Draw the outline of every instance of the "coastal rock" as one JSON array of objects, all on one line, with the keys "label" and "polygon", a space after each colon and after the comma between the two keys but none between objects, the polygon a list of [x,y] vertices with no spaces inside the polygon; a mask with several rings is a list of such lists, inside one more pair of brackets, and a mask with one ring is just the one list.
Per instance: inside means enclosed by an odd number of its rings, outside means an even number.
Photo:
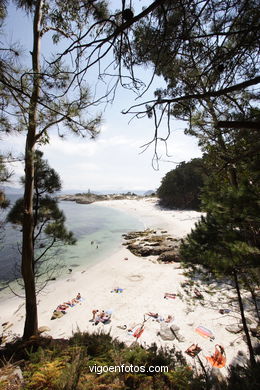
[{"label": "coastal rock", "polygon": [[153,230],[147,229],[143,231],[131,232],[122,236],[127,240],[124,244],[134,255],[141,257],[155,256],[159,256],[157,261],[164,262],[175,262],[180,261],[178,253],[179,247],[179,240],[176,239],[165,234],[158,234]]},{"label": "coastal rock", "polygon": [[160,326],[160,331],[158,333],[163,340],[174,340],[176,338],[175,335],[171,329],[167,324],[163,323],[161,323]]},{"label": "coastal rock", "polygon": [[250,328],[251,334],[255,337],[259,339],[260,337],[260,325],[257,325],[255,328],[253,327]]},{"label": "coastal rock", "polygon": [[229,325],[224,328],[228,331],[228,332],[236,334],[241,332],[243,328],[244,327],[240,324],[235,324],[237,325]]},{"label": "coastal rock", "polygon": [[167,251],[163,253],[159,256],[157,260],[160,262],[179,262],[180,260],[180,258],[178,254],[175,250],[171,251]]},{"label": "coastal rock", "polygon": [[168,250],[170,248],[163,246],[148,246],[141,244],[129,244],[127,247],[131,252],[137,256],[143,257],[160,255]]},{"label": "coastal rock", "polygon": [[139,196],[133,193],[121,194],[106,194],[104,195],[88,192],[86,193],[79,193],[72,195],[62,195],[58,197],[59,200],[66,201],[71,201],[75,202],[79,204],[90,204],[99,201],[112,200],[133,199],[142,199],[142,196]]},{"label": "coastal rock", "polygon": [[175,336],[176,339],[180,342],[186,341],[185,340],[184,336],[182,336],[179,332],[180,328],[176,325],[174,324],[173,323],[170,327],[171,330]]}]

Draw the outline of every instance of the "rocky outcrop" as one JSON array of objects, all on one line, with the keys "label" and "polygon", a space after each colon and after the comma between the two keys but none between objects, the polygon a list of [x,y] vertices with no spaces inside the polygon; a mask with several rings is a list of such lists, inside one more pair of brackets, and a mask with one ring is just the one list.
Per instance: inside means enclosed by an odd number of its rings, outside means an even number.
[{"label": "rocky outcrop", "polygon": [[172,250],[164,252],[158,257],[158,261],[161,262],[179,262],[180,260],[179,253],[178,255],[178,250]]},{"label": "rocky outcrop", "polygon": [[160,233],[164,234],[160,234],[153,230],[148,229],[146,230],[137,232],[133,232],[123,235],[126,241],[123,245],[125,245],[131,252],[137,256],[143,257],[154,256],[158,256],[158,262],[175,262],[179,261],[179,253],[178,255],[180,241],[168,235],[166,231]]},{"label": "rocky outcrop", "polygon": [[139,196],[135,194],[107,194],[103,195],[91,193],[90,192],[88,193],[80,193],[73,195],[64,195],[58,196],[58,199],[62,201],[73,201],[80,204],[90,204],[99,201],[112,200],[133,199],[140,199],[144,197],[140,196]]}]

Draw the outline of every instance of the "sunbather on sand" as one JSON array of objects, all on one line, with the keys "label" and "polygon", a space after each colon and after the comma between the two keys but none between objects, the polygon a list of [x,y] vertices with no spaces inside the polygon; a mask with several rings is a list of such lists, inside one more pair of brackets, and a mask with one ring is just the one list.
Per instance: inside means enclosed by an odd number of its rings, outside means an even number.
[{"label": "sunbather on sand", "polygon": [[199,298],[203,298],[203,296],[200,291],[196,288],[194,290],[195,295]]},{"label": "sunbather on sand", "polygon": [[158,313],[149,312],[145,314],[156,319],[160,316],[159,315]]},{"label": "sunbather on sand", "polygon": [[[111,316],[111,315],[103,310],[102,311],[101,313],[97,314],[98,310],[97,310],[95,314],[95,316],[93,313],[94,318],[94,322],[96,326],[99,322],[102,322],[104,324],[110,320]],[[96,311],[94,309],[92,313]]]},{"label": "sunbather on sand", "polygon": [[105,323],[109,321],[111,317],[108,313],[103,313],[105,314],[100,317],[100,322]]},{"label": "sunbather on sand", "polygon": [[167,298],[175,299],[177,295],[174,293],[167,293],[167,291],[164,295],[164,299],[169,299]]},{"label": "sunbather on sand", "polygon": [[61,304],[57,306],[56,311],[59,311],[66,310],[69,306],[65,304]]},{"label": "sunbather on sand", "polygon": [[62,304],[67,305],[71,307],[75,306],[75,305],[72,300],[71,301],[67,301]]},{"label": "sunbather on sand", "polygon": [[174,319],[175,318],[171,315],[168,315],[166,319],[165,320],[166,323],[169,323],[173,321]]}]

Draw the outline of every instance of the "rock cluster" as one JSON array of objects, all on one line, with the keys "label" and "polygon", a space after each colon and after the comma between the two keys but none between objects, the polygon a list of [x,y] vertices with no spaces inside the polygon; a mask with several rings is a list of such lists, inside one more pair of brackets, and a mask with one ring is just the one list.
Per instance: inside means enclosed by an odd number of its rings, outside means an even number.
[{"label": "rock cluster", "polygon": [[163,231],[159,233],[153,230],[147,229],[143,231],[132,232],[123,235],[124,239],[126,240],[123,244],[134,254],[141,257],[154,256],[158,256],[157,260],[160,262],[176,262],[180,261],[179,254],[179,250],[180,240],[175,239],[168,235],[166,231]]}]

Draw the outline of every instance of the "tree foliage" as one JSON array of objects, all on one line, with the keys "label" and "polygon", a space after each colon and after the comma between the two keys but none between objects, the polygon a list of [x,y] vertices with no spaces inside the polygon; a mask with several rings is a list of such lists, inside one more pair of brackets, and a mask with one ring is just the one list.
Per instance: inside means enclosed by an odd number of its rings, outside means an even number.
[{"label": "tree foliage", "polygon": [[[35,150],[38,144],[49,143],[49,130],[55,128],[62,137],[68,131],[84,137],[88,135],[92,138],[96,137],[101,119],[100,115],[92,116],[89,109],[92,103],[89,89],[85,80],[79,83],[80,76],[74,74],[67,61],[61,59],[57,53],[58,49],[54,46],[63,40],[69,42],[76,40],[82,35],[83,29],[87,29],[101,18],[105,17],[106,2],[102,1],[92,2],[87,2],[80,0],[67,2],[46,0],[18,0],[16,3],[18,8],[29,15],[33,36],[32,46],[27,63],[20,63],[20,51],[8,46],[1,50],[0,66],[1,104],[0,131],[22,131],[26,132],[25,153],[25,170],[22,227],[22,255],[21,270],[24,283],[26,302],[26,315],[23,338],[27,339],[37,333],[37,309],[34,266],[35,262],[34,253],[34,235],[37,217],[34,213],[35,165]],[[48,224],[47,232],[61,236],[66,233],[62,229],[62,217],[59,217],[61,223],[57,225]],[[45,54],[42,50],[42,40],[48,36],[52,38],[53,44],[53,52],[49,46]],[[52,205],[52,212],[57,214]]]},{"label": "tree foliage", "polygon": [[259,319],[259,313],[255,298],[256,291],[260,283],[259,275],[260,253],[260,211],[259,198],[260,194],[259,181],[259,154],[252,153],[252,149],[256,146],[254,142],[254,133],[247,130],[241,129],[229,133],[228,140],[225,145],[226,149],[226,157],[233,160],[232,166],[233,172],[232,179],[229,175],[232,170],[219,169],[223,163],[223,157],[218,155],[216,147],[211,147],[210,152],[207,157],[211,174],[208,178],[202,196],[203,207],[207,213],[195,226],[195,227],[183,242],[180,251],[185,262],[194,267],[201,265],[215,275],[219,277],[228,277],[232,279],[236,288],[242,321],[249,349],[251,364],[255,365],[254,354],[247,326],[240,288],[241,285],[251,293],[253,302],[255,302],[256,314]]},{"label": "tree foliage", "polygon": [[157,191],[157,193],[160,199],[160,203],[165,206],[173,208],[190,209],[199,209],[201,204],[200,199],[200,195],[205,177],[205,168],[202,159],[196,158],[187,163],[183,162],[174,169],[167,173],[163,178],[160,186]]},{"label": "tree foliage", "polygon": [[[59,208],[57,199],[51,195],[61,189],[61,182],[59,176],[54,169],[50,168],[47,161],[43,159],[43,153],[36,150],[35,157],[35,186],[33,200],[33,215],[34,219],[33,236],[34,261],[33,266],[33,271],[36,279],[43,275],[45,276],[40,278],[41,282],[37,288],[42,288],[55,272],[58,264],[52,260],[57,258],[58,250],[65,245],[71,245],[75,244],[75,239],[72,232],[68,231],[65,226],[65,215]],[[24,219],[23,206],[24,201],[22,197],[15,202],[7,217],[7,221],[18,226],[23,226],[23,217]],[[21,181],[24,182],[24,177]]]}]

